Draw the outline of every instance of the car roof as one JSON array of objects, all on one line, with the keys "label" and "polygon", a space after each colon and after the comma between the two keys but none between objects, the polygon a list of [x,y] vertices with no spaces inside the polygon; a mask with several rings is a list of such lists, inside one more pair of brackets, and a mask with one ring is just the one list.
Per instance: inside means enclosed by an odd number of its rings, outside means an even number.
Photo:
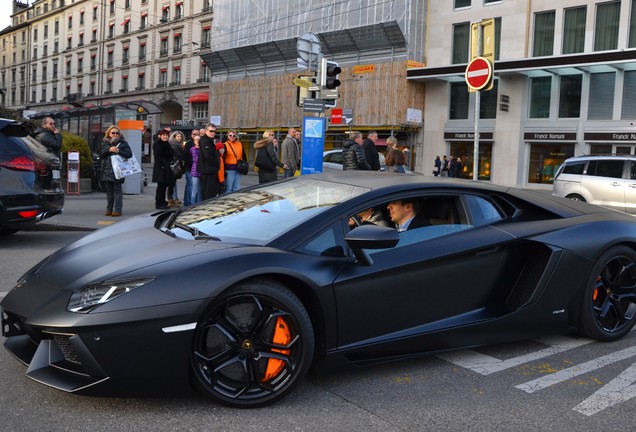
[{"label": "car roof", "polygon": [[312,177],[323,180],[349,184],[355,186],[373,189],[373,190],[395,186],[400,186],[412,184],[413,186],[455,188],[475,187],[485,190],[491,190],[499,192],[504,192],[508,190],[508,187],[478,182],[474,182],[470,180],[447,178],[440,179],[436,177],[431,177],[418,174],[407,176],[397,173],[381,172],[361,170],[342,171],[336,170],[331,170],[318,174],[311,174]]},{"label": "car roof", "polygon": [[636,160],[636,155],[628,155],[606,154],[596,154],[592,155],[585,155],[568,158],[565,162],[586,161],[590,160],[607,159],[633,160]]}]

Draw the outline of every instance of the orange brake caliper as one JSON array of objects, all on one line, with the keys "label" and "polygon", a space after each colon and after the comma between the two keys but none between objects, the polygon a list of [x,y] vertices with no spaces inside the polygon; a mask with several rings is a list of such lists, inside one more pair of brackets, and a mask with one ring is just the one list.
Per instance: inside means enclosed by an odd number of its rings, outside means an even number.
[{"label": "orange brake caliper", "polygon": [[[288,326],[282,317],[278,316],[276,321],[275,328],[272,340],[273,344],[286,345],[291,341],[291,334]],[[261,381],[265,382],[277,376],[282,370],[284,368],[285,362],[282,360],[270,358],[268,361],[266,370],[264,376]],[[287,355],[291,352],[289,350],[272,349],[272,351]]]}]

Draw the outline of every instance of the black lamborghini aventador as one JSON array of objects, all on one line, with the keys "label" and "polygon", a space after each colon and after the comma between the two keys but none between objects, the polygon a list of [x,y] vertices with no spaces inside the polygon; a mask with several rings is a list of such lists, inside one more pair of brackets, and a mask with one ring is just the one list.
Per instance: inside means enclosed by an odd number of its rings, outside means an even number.
[{"label": "black lamborghini aventador", "polygon": [[[126,394],[196,388],[217,401],[239,408],[268,405],[290,392],[311,367],[344,361],[359,366],[472,346],[574,332],[602,341],[618,340],[632,328],[636,311],[636,220],[629,215],[544,194],[474,182],[366,172],[330,172],[256,186],[184,209],[135,217],[96,231],[60,250],[33,267],[2,300],[2,325],[6,348],[27,365],[27,377],[68,392],[99,394]],[[398,233],[386,206],[397,201],[417,203],[417,228]],[[374,209],[379,225],[362,221],[361,213]]]}]

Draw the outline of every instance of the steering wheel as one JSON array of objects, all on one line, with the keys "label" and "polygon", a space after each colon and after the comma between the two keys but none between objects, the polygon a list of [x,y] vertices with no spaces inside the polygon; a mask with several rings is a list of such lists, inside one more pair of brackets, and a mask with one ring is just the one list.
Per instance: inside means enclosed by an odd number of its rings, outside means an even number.
[{"label": "steering wheel", "polygon": [[350,216],[350,217],[354,222],[356,226],[357,227],[358,227],[364,224],[363,223],[360,217],[356,215],[352,215],[354,216]]}]

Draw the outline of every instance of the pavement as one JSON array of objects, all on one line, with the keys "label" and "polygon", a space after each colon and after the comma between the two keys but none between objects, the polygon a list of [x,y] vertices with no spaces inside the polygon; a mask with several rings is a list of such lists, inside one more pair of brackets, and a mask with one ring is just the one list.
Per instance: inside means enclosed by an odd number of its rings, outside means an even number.
[{"label": "pavement", "polygon": [[[155,212],[154,198],[157,184],[149,182],[143,189],[142,194],[124,194],[122,217],[110,217],[104,215],[106,208],[106,197],[105,193],[98,191],[77,195],[66,195],[63,213],[44,220],[28,230],[33,231],[92,231],[116,223],[129,217]],[[253,185],[258,183],[258,174],[250,173],[242,177],[241,188]],[[185,179],[179,179],[177,185],[179,198],[183,201],[183,192],[185,185]]]}]

